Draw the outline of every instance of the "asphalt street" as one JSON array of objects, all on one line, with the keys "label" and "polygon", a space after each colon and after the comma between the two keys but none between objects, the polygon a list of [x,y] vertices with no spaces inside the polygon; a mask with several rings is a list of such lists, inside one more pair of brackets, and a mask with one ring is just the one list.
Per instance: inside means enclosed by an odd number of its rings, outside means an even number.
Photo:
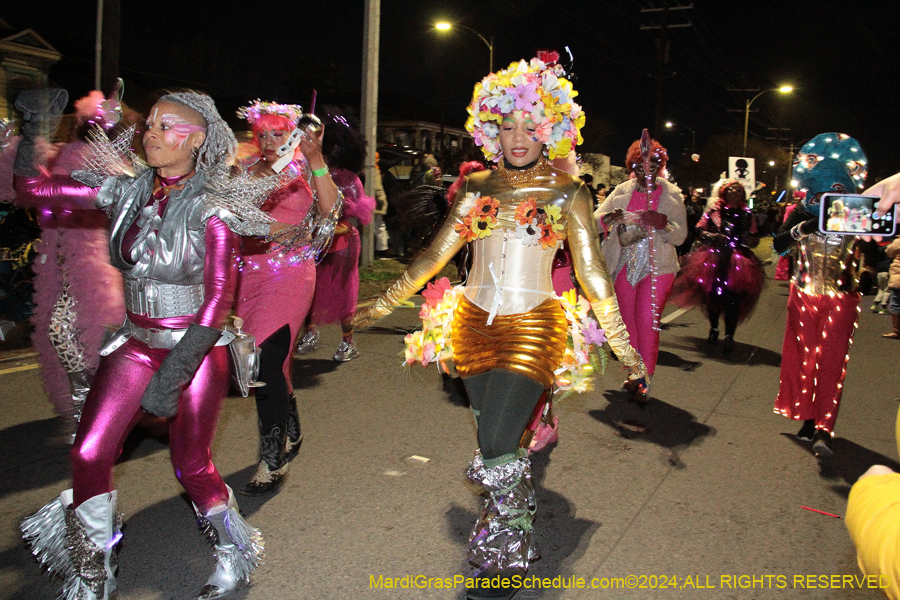
[{"label": "asphalt street", "polygon": [[[677,315],[662,333],[661,355],[649,406],[642,409],[624,399],[621,366],[613,361],[592,392],[568,398],[558,406],[560,442],[533,456],[539,503],[536,531],[543,557],[530,571],[534,576],[584,579],[586,589],[521,590],[516,599],[876,599],[884,596],[876,589],[858,589],[856,558],[843,519],[806,510],[804,506],[843,517],[850,485],[874,462],[898,468],[894,430],[898,401],[896,360],[900,343],[880,337],[889,327],[889,316],[871,314],[865,297],[850,359],[831,462],[818,463],[809,444],[793,438],[799,425],[774,414],[787,300],[787,285],[769,280],[754,315],[738,329],[736,350],[728,360],[706,342],[708,325],[699,310]],[[403,333],[415,327],[417,311],[403,308],[374,328],[356,334],[362,357],[343,365],[330,360],[340,336],[337,327],[325,328],[321,349],[294,362],[294,380],[305,438],[281,494],[262,499],[239,498],[243,513],[266,537],[266,563],[236,599],[457,599],[462,587],[435,588],[465,572],[465,542],[481,505],[478,492],[462,475],[475,447],[474,425],[458,379],[443,379],[434,368],[402,368]],[[198,531],[187,498],[173,476],[165,441],[143,430],[132,435],[114,473],[126,524],[119,554],[119,586],[123,600],[192,599],[213,569],[212,551]],[[0,599],[53,599],[59,587],[47,580],[18,537],[17,524],[71,484],[65,430],[40,389],[40,371],[28,357],[0,363]],[[234,396],[224,406],[214,448],[215,462],[228,483],[237,490],[255,471],[257,435],[254,401]],[[377,589],[378,577],[385,584],[433,584],[421,589]],[[637,588],[588,589],[592,584],[612,586],[618,577]]]}]

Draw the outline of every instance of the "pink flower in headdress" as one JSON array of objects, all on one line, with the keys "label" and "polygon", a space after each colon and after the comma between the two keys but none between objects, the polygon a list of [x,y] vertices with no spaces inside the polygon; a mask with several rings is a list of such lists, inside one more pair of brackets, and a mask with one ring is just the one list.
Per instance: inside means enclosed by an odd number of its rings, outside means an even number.
[{"label": "pink flower in headdress", "polygon": [[530,81],[530,82],[518,85],[511,91],[512,95],[516,100],[514,108],[530,112],[531,108],[540,98],[536,91],[537,81]]}]

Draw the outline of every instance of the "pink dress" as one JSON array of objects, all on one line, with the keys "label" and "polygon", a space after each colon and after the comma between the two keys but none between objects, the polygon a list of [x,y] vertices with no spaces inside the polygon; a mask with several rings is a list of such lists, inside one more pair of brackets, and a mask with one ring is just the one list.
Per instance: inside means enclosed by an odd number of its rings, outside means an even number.
[{"label": "pink dress", "polygon": [[[256,342],[259,346],[271,335],[285,325],[289,325],[291,333],[291,347],[293,347],[311,306],[316,280],[316,267],[313,259],[301,260],[296,252],[279,251],[269,254],[270,243],[253,238],[245,238],[243,242],[242,260],[236,305],[236,315],[244,320],[244,328],[256,337]],[[311,208],[313,200],[310,185],[301,177],[297,177],[291,183],[274,193],[261,207],[279,222],[290,224],[300,224]],[[290,353],[284,362],[284,373],[290,387]]]},{"label": "pink dress", "polygon": [[[335,237],[328,252],[316,267],[315,293],[312,306],[312,322],[318,325],[345,322],[352,318],[356,311],[359,287],[359,259],[361,247],[360,235],[356,227],[352,227],[349,233]],[[362,183],[356,175],[346,169],[333,169],[330,176],[343,194],[343,209],[342,222],[346,222],[350,217],[356,219],[361,226],[372,223],[375,206],[375,199],[364,194]]]}]

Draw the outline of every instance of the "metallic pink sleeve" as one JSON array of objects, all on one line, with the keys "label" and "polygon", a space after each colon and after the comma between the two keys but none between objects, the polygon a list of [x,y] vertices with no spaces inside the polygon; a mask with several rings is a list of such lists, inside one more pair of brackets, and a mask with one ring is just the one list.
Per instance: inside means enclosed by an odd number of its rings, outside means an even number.
[{"label": "metallic pink sleeve", "polygon": [[95,209],[94,200],[99,189],[89,187],[65,175],[51,175],[44,173],[36,177],[14,176],[14,186],[17,192],[17,203],[23,206],[32,207],[43,207],[83,209]]},{"label": "metallic pink sleeve", "polygon": [[208,327],[221,327],[234,302],[238,274],[237,261],[240,236],[230,230],[226,224],[217,217],[211,217],[206,224],[206,251],[204,273],[204,284],[205,300],[195,315],[193,323]]}]

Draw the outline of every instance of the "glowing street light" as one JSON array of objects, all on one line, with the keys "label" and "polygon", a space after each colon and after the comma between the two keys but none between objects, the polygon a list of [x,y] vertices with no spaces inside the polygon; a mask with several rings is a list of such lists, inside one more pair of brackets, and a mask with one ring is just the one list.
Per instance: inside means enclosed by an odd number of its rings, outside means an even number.
[{"label": "glowing street light", "polygon": [[665,127],[670,129],[678,126],[682,127],[690,132],[692,137],[692,141],[691,150],[693,154],[695,151],[695,132],[693,129],[682,123],[677,124],[671,121],[667,121],[665,124]]},{"label": "glowing street light", "polygon": [[773,88],[761,91],[752,98],[746,101],[745,114],[745,119],[743,139],[743,149],[742,156],[746,156],[747,138],[748,132],[749,116],[750,108],[753,102],[762,95],[768,92],[777,91],[784,94],[793,92],[793,87],[789,85],[784,85],[778,88]]},{"label": "glowing street light", "polygon": [[478,32],[468,26],[460,24],[452,24],[448,22],[435,22],[435,28],[440,31],[450,31],[455,27],[459,27],[467,30],[479,37],[486,45],[489,50],[489,72],[493,72],[493,62],[494,50],[493,37],[490,38],[490,41]]}]

